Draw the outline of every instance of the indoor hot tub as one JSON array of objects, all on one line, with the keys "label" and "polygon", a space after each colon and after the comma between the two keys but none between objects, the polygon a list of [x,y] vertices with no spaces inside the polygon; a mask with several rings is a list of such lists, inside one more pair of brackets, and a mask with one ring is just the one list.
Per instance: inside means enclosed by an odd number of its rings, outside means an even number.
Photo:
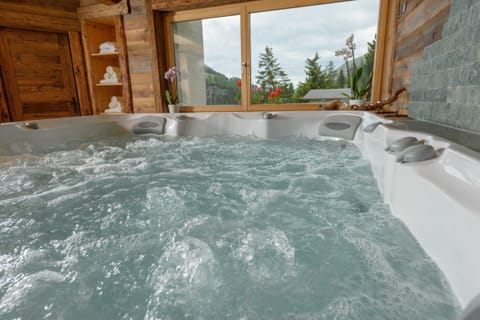
[{"label": "indoor hot tub", "polygon": [[0,124],[0,319],[60,318],[82,319],[475,319],[476,296],[480,293],[480,257],[477,246],[480,241],[480,153],[432,134],[439,127],[414,121],[395,123],[366,112],[303,112],[156,114],[110,115]]}]

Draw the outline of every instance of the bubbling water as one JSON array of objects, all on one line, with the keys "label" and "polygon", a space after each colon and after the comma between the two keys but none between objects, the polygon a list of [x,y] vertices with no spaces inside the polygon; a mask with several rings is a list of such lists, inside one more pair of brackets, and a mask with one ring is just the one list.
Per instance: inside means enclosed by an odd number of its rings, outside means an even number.
[{"label": "bubbling water", "polygon": [[342,142],[301,139],[261,140],[249,137],[179,138],[124,137],[117,139],[74,144],[71,150],[56,150],[0,161],[0,319],[344,319],[453,319],[459,308],[442,276],[399,220],[394,218],[383,204],[369,166],[355,146]]}]

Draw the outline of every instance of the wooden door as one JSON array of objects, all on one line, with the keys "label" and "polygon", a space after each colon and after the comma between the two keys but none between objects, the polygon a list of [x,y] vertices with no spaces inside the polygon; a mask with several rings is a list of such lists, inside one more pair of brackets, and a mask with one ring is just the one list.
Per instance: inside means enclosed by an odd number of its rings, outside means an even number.
[{"label": "wooden door", "polygon": [[77,98],[67,34],[4,28],[0,32],[0,61],[2,65],[1,70],[11,116],[13,121],[72,116],[78,115]]}]

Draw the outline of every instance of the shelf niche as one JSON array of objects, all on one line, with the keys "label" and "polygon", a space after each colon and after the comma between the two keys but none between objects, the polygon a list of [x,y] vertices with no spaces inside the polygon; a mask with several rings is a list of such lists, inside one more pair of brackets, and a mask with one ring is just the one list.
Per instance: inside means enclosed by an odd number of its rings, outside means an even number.
[{"label": "shelf niche", "polygon": [[[115,16],[92,19],[81,19],[82,37],[85,50],[85,56],[89,81],[89,90],[91,97],[93,114],[102,114],[108,107],[111,97],[116,95],[122,102],[122,111],[125,113],[132,113],[132,101],[128,65],[128,61],[123,20],[123,16]],[[99,83],[104,77],[107,66],[111,66],[120,70],[120,74],[116,74],[120,83]],[[100,44],[108,41],[116,43],[117,52],[105,53],[100,53]]]}]

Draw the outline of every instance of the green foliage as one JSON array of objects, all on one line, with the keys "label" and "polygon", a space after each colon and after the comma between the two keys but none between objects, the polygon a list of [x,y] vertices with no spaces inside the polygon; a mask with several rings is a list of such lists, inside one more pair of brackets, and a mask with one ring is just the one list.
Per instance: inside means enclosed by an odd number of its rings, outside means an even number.
[{"label": "green foliage", "polygon": [[252,101],[254,104],[273,103],[281,103],[292,102],[291,98],[294,92],[293,85],[286,74],[281,67],[273,53],[273,49],[267,46],[265,48],[265,52],[261,53],[259,57],[259,70],[257,76],[256,76],[258,87],[252,89]]},{"label": "green foliage", "polygon": [[[368,52],[365,54],[364,59],[365,57],[364,64],[364,72],[362,81],[367,82],[371,79],[373,74],[374,68],[375,51],[376,47],[376,41],[375,39],[371,42],[367,42],[368,46]],[[371,95],[371,87],[367,93],[367,97]]]},{"label": "green foliage", "polygon": [[209,66],[205,66],[206,81],[207,105],[232,105],[239,104],[240,90],[236,83],[240,79],[236,77],[228,78],[223,74],[216,71]]},{"label": "green foliage", "polygon": [[[256,79],[257,86],[252,86],[251,100],[252,104],[304,102],[303,98],[310,90],[315,89],[343,88],[349,86],[352,90],[352,95],[348,97],[353,99],[367,97],[370,92],[374,61],[376,41],[368,42],[368,53],[362,58],[357,59],[362,65],[357,68],[353,63],[347,71],[352,73],[351,78],[346,77],[344,68],[336,68],[331,60],[323,69],[319,62],[320,58],[318,53],[305,61],[305,81],[300,83],[296,90],[274,55],[272,48],[267,46],[259,57],[259,69]],[[237,83],[240,79],[236,77],[229,78],[206,65],[207,101],[208,105],[231,104],[241,104],[241,88]],[[346,59],[345,67],[348,67],[348,59]]]},{"label": "green foliage", "polygon": [[337,72],[335,71],[335,67],[333,63],[333,61],[329,61],[329,62],[326,67],[325,72],[325,88],[330,89],[337,88],[336,82]]},{"label": "green foliage", "polygon": [[300,82],[300,83],[294,95],[294,100],[297,102],[303,102],[303,98],[310,90],[315,89],[325,89],[338,88],[337,81],[336,83],[337,73],[334,66],[333,61],[329,61],[324,72],[321,66],[318,62],[319,58],[318,53],[315,53],[314,57],[306,59],[305,71],[306,77],[305,82]]},{"label": "green foliage", "polygon": [[300,82],[294,96],[295,101],[301,102],[306,94],[312,89],[316,89],[323,88],[325,84],[325,73],[321,69],[321,67],[318,62],[319,58],[318,53],[315,53],[314,58],[307,58],[305,62],[305,71],[306,77],[305,82]]},{"label": "green foliage", "polygon": [[169,104],[173,104],[172,96],[171,95],[169,90],[166,90],[165,95],[166,95],[166,99],[168,103]]},{"label": "green foliage", "polygon": [[361,99],[366,97],[370,90],[371,83],[372,77],[372,73],[366,81],[362,79],[363,72],[364,70],[363,66],[357,69],[355,73],[351,76],[350,81],[350,88],[352,92],[352,94],[351,95],[343,94],[345,96],[351,99]]},{"label": "green foliage", "polygon": [[365,57],[364,64],[364,72],[365,72],[364,76],[368,77],[371,73],[373,73],[375,54],[376,42],[375,38],[372,42],[367,42],[368,48],[368,52],[365,54],[364,59]]},{"label": "green foliage", "polygon": [[[367,53],[364,57],[362,66],[358,67],[357,66],[355,55],[355,50],[356,46],[353,40],[355,35],[351,34],[346,41],[346,48],[335,51],[337,56],[343,56],[345,60],[345,65],[347,70],[351,92],[351,95],[343,95],[352,99],[360,99],[365,98],[369,95],[370,91],[373,74],[373,68],[375,49],[376,41],[374,40],[368,43],[369,48]],[[350,57],[351,59],[352,65],[350,69],[349,62]]]},{"label": "green foliage", "polygon": [[344,73],[343,69],[340,69],[338,76],[336,80],[336,87],[339,88],[344,88],[347,82],[347,80]]},{"label": "green foliage", "polygon": [[319,88],[325,85],[325,74],[321,69],[321,67],[318,62],[319,58],[318,53],[315,53],[315,55],[312,59],[308,58],[306,60],[306,67],[305,71],[306,75],[306,82],[308,85],[309,83],[312,88]]},{"label": "green foliage", "polygon": [[259,59],[259,69],[258,74],[256,77],[257,83],[264,91],[268,90],[272,90],[279,87],[287,87],[290,81],[287,75],[280,66],[278,62],[276,57],[274,56],[272,48],[265,46],[265,52],[260,54]]}]

